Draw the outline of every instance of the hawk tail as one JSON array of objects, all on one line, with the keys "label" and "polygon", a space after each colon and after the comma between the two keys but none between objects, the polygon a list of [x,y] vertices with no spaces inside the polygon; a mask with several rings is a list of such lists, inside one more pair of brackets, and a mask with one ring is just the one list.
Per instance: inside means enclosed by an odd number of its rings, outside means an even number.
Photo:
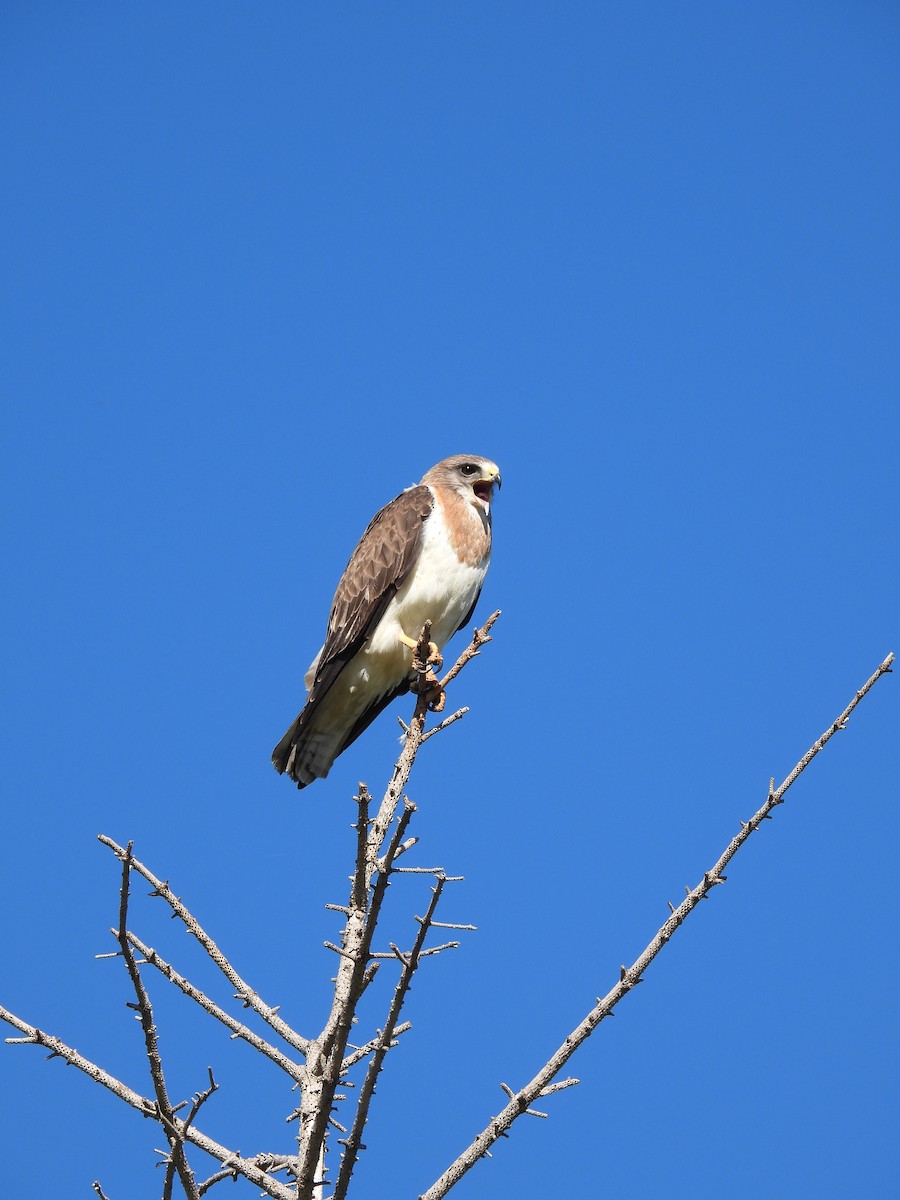
[{"label": "hawk tail", "polygon": [[316,729],[316,723],[308,721],[308,711],[304,710],[291,725],[272,753],[272,762],[279,774],[287,774],[301,789],[317,779],[326,777],[335,759],[342,750],[343,730],[325,731]]},{"label": "hawk tail", "polygon": [[300,717],[298,716],[273,750],[271,760],[278,774],[290,773],[289,766],[292,766],[291,759],[296,757],[294,752],[300,728]]}]

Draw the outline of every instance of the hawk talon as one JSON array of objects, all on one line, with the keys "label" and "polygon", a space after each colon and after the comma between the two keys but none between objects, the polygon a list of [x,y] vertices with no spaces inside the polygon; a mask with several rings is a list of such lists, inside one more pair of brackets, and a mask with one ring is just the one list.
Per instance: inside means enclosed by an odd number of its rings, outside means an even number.
[{"label": "hawk talon", "polygon": [[442,712],[446,702],[446,693],[442,688],[439,680],[434,672],[429,669],[421,674],[410,686],[410,690],[415,694],[421,696],[425,699],[428,710],[435,713]]},{"label": "hawk talon", "polygon": [[[435,642],[430,641],[427,643],[428,649],[428,654],[424,661],[426,666],[433,666],[439,671],[443,665],[443,659],[438,646]],[[419,641],[402,632],[397,635],[400,642],[414,652],[419,648]]]},{"label": "hawk talon", "polygon": [[435,671],[441,670],[443,666],[443,657],[438,647],[435,643],[429,641],[429,655],[426,661],[426,664],[433,667]]}]

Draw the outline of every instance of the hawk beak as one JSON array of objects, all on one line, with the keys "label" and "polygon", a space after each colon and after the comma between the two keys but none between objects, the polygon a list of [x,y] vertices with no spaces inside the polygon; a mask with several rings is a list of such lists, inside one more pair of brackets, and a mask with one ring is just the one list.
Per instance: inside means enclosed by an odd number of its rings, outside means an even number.
[{"label": "hawk beak", "polygon": [[493,497],[493,489],[495,484],[499,490],[502,481],[499,469],[495,465],[491,465],[486,471],[484,476],[473,485],[473,490],[478,501],[488,511]]}]

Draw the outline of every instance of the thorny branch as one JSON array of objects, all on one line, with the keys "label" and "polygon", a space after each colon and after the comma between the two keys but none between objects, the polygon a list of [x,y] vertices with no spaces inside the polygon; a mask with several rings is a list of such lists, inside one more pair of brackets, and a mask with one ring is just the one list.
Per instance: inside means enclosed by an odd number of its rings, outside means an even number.
[{"label": "thorny branch", "polygon": [[[31,1044],[43,1047],[50,1051],[49,1058],[59,1057],[69,1065],[74,1066],[146,1117],[158,1119],[155,1101],[136,1092],[59,1039],[27,1023],[0,1005],[0,1018],[26,1034],[23,1038],[6,1038],[8,1044]],[[188,1126],[176,1117],[176,1125],[186,1140],[192,1143],[223,1164],[231,1167],[276,1200],[294,1200],[295,1192],[269,1176],[266,1164],[281,1156],[262,1154],[248,1159],[218,1143],[192,1125]]]},{"label": "thorny branch", "polygon": [[[489,617],[442,681],[438,681],[428,665],[430,622],[423,628],[412,660],[417,679],[410,689],[418,696],[413,716],[406,729],[402,749],[374,821],[369,818],[369,792],[361,783],[358,796],[356,863],[340,946],[328,945],[339,954],[331,1011],[320,1036],[311,1040],[306,1056],[307,1081],[302,1094],[298,1147],[297,1200],[313,1200],[315,1188],[324,1184],[319,1167],[323,1160],[329,1122],[354,1015],[361,996],[373,977],[372,940],[394,863],[405,847],[404,837],[415,806],[406,798],[394,831],[388,841],[388,834],[425,733],[427,712],[441,708],[444,689],[491,638],[490,631],[500,614],[498,610]],[[387,851],[381,853],[387,839]]]},{"label": "thorny branch", "polygon": [[[252,1008],[290,1045],[302,1053],[307,1050],[307,1042],[279,1017],[277,1008],[265,1004],[257,994],[240,976],[210,936],[206,933],[179,898],[171,890],[167,882],[160,880],[143,864],[132,857],[130,866],[152,884],[153,890],[150,894],[164,899],[217,966],[236,990],[236,996],[244,1005]],[[124,861],[127,851],[107,835],[100,835],[98,840],[112,850],[120,860]]]},{"label": "thorny branch", "polygon": [[[142,981],[127,934],[127,916],[132,860],[132,843],[129,842],[124,856],[120,897],[119,923],[117,935],[120,947],[137,1000],[136,1006],[144,1035],[146,1051],[156,1098],[156,1115],[169,1143],[170,1165],[177,1173],[188,1200],[200,1200],[195,1179],[186,1157],[183,1131],[190,1122],[182,1123],[177,1121],[174,1109],[169,1099],[150,999]],[[171,1194],[172,1174],[167,1170],[164,1198],[168,1200]]]},{"label": "thorny branch", "polygon": [[844,729],[852,712],[877,681],[890,670],[895,656],[890,653],[843,711],[800,760],[776,790],[772,778],[766,800],[747,822],[741,821],[741,830],[731,840],[719,858],[694,889],[686,889],[686,897],[677,908],[670,907],[672,914],[630,967],[622,966],[619,980],[585,1017],[532,1079],[516,1092],[506,1087],[509,1102],[428,1190],[418,1200],[440,1200],[480,1158],[489,1154],[491,1146],[508,1131],[517,1118],[528,1112],[533,1101],[559,1088],[552,1080],[601,1021],[612,1014],[614,1008],[625,995],[643,980],[643,973],[677,929],[714,887],[725,882],[724,868],[750,836],[784,799],[786,792],[836,732]]},{"label": "thorny branch", "polygon": [[424,918],[418,918],[419,928],[412,950],[405,956],[394,949],[403,966],[394,994],[387,1019],[378,1044],[368,1066],[350,1133],[344,1143],[345,1148],[334,1193],[333,1200],[345,1200],[351,1176],[360,1150],[364,1148],[361,1140],[379,1073],[396,1028],[401,1010],[423,951],[425,939],[433,923],[433,915],[447,879],[445,875],[439,873],[432,891],[432,897]]},{"label": "thorny branch", "polygon": [[[471,925],[435,920],[435,911],[446,884],[454,880],[439,867],[399,866],[396,861],[418,841],[406,835],[416,807],[403,793],[421,744],[465,715],[467,708],[457,711],[425,732],[428,713],[442,711],[445,689],[488,640],[499,613],[494,613],[441,681],[427,664],[429,627],[424,628],[414,655],[416,703],[393,774],[374,817],[369,816],[372,798],[364,784],[358,787],[355,862],[347,903],[326,905],[346,918],[339,944],[325,943],[337,955],[334,990],[326,1021],[318,1037],[300,1036],[244,980],[171,889],[122,846],[105,836],[99,838],[123,863],[118,928],[113,930],[134,989],[153,1085],[153,1099],[139,1094],[61,1041],[0,1007],[0,1017],[24,1034],[7,1042],[39,1045],[80,1070],[126,1103],[162,1126],[168,1142],[163,1200],[169,1200],[176,1175],[188,1197],[198,1200],[218,1182],[242,1176],[274,1200],[324,1200],[329,1130],[342,1132],[343,1153],[330,1200],[345,1200],[359,1153],[377,1081],[387,1053],[411,1024],[398,1022],[414,973],[424,958],[459,944],[453,941],[425,947],[431,930],[470,930]],[[296,1155],[262,1153],[246,1157],[223,1146],[195,1127],[195,1119],[217,1086],[210,1070],[208,1088],[196,1094],[185,1118],[178,1114],[188,1103],[172,1104],[168,1094],[150,1001],[139,969],[149,964],[230,1032],[271,1059],[300,1090],[300,1105],[287,1119],[299,1121]],[[765,802],[736,835],[698,885],[687,893],[642,953],[591,1010],[529,1083],[516,1090],[502,1082],[508,1104],[419,1200],[439,1200],[523,1114],[546,1118],[533,1102],[578,1083],[577,1078],[556,1078],[578,1047],[641,979],[645,970],[702,898],[725,880],[724,869],[738,849],[783,800],[788,789],[882,675],[890,671],[894,656],[890,654],[828,730],[818,739],[776,790],[772,779]],[[133,871],[149,881],[155,895],[165,901],[235,989],[235,998],[258,1013],[277,1037],[304,1060],[299,1062],[236,1020],[127,928],[130,880]],[[390,953],[373,950],[373,939],[392,875],[433,875],[432,895],[409,952],[390,944]],[[351,1046],[349,1037],[359,1002],[385,960],[396,960],[400,969],[383,1028],[361,1046]],[[349,1131],[332,1114],[345,1097],[337,1089],[354,1086],[347,1073],[366,1058],[367,1062]],[[217,1170],[198,1184],[184,1152],[190,1143],[218,1161]],[[98,1181],[93,1185],[99,1200],[107,1200]],[[289,1183],[273,1177],[286,1171]]]},{"label": "thorny branch", "polygon": [[128,930],[128,942],[143,956],[143,962],[156,968],[162,975],[231,1031],[231,1038],[244,1040],[267,1057],[298,1083],[302,1083],[305,1077],[303,1068],[242,1023],[232,1017],[177,971],[154,949],[145,944],[137,935]]},{"label": "thorny branch", "polygon": [[[361,783],[358,798],[356,861],[348,905],[327,905],[348,918],[339,947],[326,942],[340,956],[331,1010],[320,1037],[303,1038],[245,981],[169,885],[133,856],[131,841],[125,847],[103,834],[99,839],[122,863],[116,954],[97,957],[122,957],[137,999],[131,1006],[141,1022],[155,1098],[142,1096],[61,1041],[0,1008],[0,1016],[26,1036],[9,1042],[41,1045],[81,1071],[162,1127],[168,1144],[162,1200],[170,1200],[176,1175],[189,1200],[198,1200],[218,1182],[242,1176],[275,1200],[321,1197],[324,1180],[328,1126],[347,1131],[331,1114],[340,1097],[335,1090],[357,1063],[370,1058],[350,1136],[352,1152],[345,1155],[342,1176],[345,1191],[360,1147],[359,1139],[386,1053],[411,1026],[397,1021],[414,972],[422,958],[449,946],[424,947],[438,898],[448,878],[438,871],[432,901],[420,923],[412,951],[407,956],[394,949],[402,967],[384,1028],[361,1047],[350,1047],[348,1038],[358,1002],[379,968],[371,945],[395,861],[418,841],[405,835],[416,806],[402,795],[412,766],[425,738],[449,726],[468,710],[461,710],[425,734],[426,715],[443,707],[444,686],[479,652],[499,614],[494,612],[442,682],[437,679],[427,661],[429,626],[424,627],[414,655],[416,707],[391,779],[374,821],[369,816],[369,792]],[[211,1016],[282,1069],[301,1092],[301,1105],[288,1119],[300,1119],[299,1155],[260,1154],[247,1158],[220,1145],[194,1126],[199,1111],[218,1086],[209,1070],[209,1087],[196,1094],[185,1119],[178,1115],[187,1103],[173,1104],[169,1097],[151,1004],[140,970],[150,965]],[[152,884],[151,896],[162,898],[234,988],[236,999],[256,1012],[288,1047],[304,1056],[300,1064],[233,1017],[127,927],[131,877],[135,872]],[[186,1157],[186,1144],[194,1144],[219,1161],[220,1168],[199,1184]],[[285,1171],[297,1181],[291,1185],[276,1180],[272,1174]],[[100,1200],[106,1200],[98,1180],[93,1186]]]}]

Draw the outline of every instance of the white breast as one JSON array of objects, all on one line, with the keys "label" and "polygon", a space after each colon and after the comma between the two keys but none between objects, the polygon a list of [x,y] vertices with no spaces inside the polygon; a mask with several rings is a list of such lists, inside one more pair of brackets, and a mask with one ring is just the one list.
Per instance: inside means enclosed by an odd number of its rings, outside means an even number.
[{"label": "white breast", "polygon": [[[401,631],[410,637],[418,637],[426,620],[432,621],[431,639],[441,648],[457,629],[471,607],[483,583],[489,564],[489,554],[474,567],[460,562],[453,547],[441,506],[437,502],[422,529],[422,541],[417,561],[407,580],[392,599],[368,647],[373,654],[391,653],[398,643],[398,635]],[[470,517],[477,522],[481,520],[473,510]]]},{"label": "white breast", "polygon": [[[489,565],[489,554],[474,566],[461,563],[453,547],[441,506],[436,504],[422,527],[422,540],[417,560],[407,579],[389,603],[374,633],[346,666],[322,703],[320,724],[336,729],[329,741],[329,752],[339,745],[347,731],[366,710],[381,697],[401,684],[411,669],[411,650],[398,638],[401,633],[413,638],[418,637],[426,620],[432,621],[431,639],[442,650],[471,608],[482,585]],[[318,655],[306,677],[307,687],[311,686],[318,660]],[[470,518],[480,523],[481,519],[473,509]]]}]

